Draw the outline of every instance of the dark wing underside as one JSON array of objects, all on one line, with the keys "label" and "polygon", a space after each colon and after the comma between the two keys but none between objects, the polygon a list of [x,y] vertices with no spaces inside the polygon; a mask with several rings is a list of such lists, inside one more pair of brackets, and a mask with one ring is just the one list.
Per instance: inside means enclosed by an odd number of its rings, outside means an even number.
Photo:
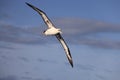
[{"label": "dark wing underside", "polygon": [[67,45],[64,40],[60,34],[61,33],[59,33],[55,35],[56,37],[62,45],[65,51],[67,57],[69,61],[69,62],[73,68],[73,63],[71,54],[69,49]]},{"label": "dark wing underside", "polygon": [[50,20],[45,13],[46,12],[44,12],[36,7],[28,3],[25,3],[40,14],[43,20],[48,27],[49,28],[53,27],[54,26],[52,22]]}]

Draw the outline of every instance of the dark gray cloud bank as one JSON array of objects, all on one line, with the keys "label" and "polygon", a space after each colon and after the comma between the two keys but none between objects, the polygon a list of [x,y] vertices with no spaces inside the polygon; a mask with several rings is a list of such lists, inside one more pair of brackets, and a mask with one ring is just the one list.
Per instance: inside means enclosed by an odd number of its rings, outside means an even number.
[{"label": "dark gray cloud bank", "polygon": [[[108,23],[92,20],[77,19],[73,18],[61,18],[53,20],[53,21],[57,27],[61,28],[63,32],[63,36],[67,42],[75,44],[80,44],[98,47],[105,48],[109,48],[120,49],[120,41],[116,41],[111,39],[112,40],[103,39],[99,39],[97,36],[93,38],[90,37],[101,33],[104,34],[109,33],[113,33],[120,34],[120,25],[118,24],[114,24]],[[52,38],[53,37],[46,37],[42,35],[42,30],[46,29],[46,28],[45,24],[44,26],[40,27],[29,27],[24,29],[24,28],[17,27],[13,25],[2,23],[0,23],[0,41],[13,42],[19,43],[23,43],[34,44],[34,43],[41,44],[52,42],[56,42],[56,39]],[[47,39],[49,38],[49,42]],[[45,28],[42,27],[44,27],[45,26]]]},{"label": "dark gray cloud bank", "polygon": [[36,35],[33,33],[19,27],[17,27],[13,25],[2,23],[0,23],[0,41],[8,42],[19,43],[39,43],[40,42],[41,43],[45,41],[43,40],[41,40],[39,35]]},{"label": "dark gray cloud bank", "polygon": [[18,77],[14,75],[8,75],[10,76],[2,77],[1,76],[0,80],[53,80],[49,78],[48,78],[42,79],[44,78],[37,78],[27,77],[21,76],[23,77]]}]

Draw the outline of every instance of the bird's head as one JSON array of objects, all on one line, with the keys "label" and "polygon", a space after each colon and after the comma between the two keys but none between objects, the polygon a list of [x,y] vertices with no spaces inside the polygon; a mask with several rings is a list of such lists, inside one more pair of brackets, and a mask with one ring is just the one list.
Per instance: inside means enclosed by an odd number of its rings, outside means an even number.
[{"label": "bird's head", "polygon": [[43,33],[44,35],[48,35],[46,33],[46,30],[44,30]]}]

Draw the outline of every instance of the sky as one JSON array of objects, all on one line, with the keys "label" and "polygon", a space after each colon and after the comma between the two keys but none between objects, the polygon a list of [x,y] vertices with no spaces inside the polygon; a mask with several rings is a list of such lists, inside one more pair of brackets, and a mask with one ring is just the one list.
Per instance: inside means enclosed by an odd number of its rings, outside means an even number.
[{"label": "sky", "polygon": [[[9,0],[11,1],[5,0],[0,0],[0,66],[0,80],[66,80],[64,79],[71,80],[120,80],[120,37],[120,9],[119,0],[69,0],[71,1],[65,0]],[[63,49],[55,37],[51,36],[46,37],[41,33],[48,28],[47,27],[38,13],[24,3],[27,2],[43,10],[55,25],[56,27],[61,28],[63,33],[62,35],[67,43],[70,49],[74,64],[74,68],[72,68],[68,62]]]}]

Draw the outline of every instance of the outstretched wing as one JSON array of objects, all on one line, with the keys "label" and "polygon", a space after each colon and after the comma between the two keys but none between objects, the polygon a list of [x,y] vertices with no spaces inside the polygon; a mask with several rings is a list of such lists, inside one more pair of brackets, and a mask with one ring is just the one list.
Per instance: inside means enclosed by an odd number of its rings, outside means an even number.
[{"label": "outstretched wing", "polygon": [[45,13],[41,10],[32,5],[28,3],[25,3],[32,8],[40,14],[43,20],[46,24],[48,27],[49,28],[54,27],[53,23],[52,23]]},{"label": "outstretched wing", "polygon": [[59,33],[55,35],[56,37],[62,45],[65,51],[67,57],[69,61],[69,62],[73,68],[73,63],[71,53],[70,55],[70,51],[67,45],[64,40],[60,34],[61,33]]}]

